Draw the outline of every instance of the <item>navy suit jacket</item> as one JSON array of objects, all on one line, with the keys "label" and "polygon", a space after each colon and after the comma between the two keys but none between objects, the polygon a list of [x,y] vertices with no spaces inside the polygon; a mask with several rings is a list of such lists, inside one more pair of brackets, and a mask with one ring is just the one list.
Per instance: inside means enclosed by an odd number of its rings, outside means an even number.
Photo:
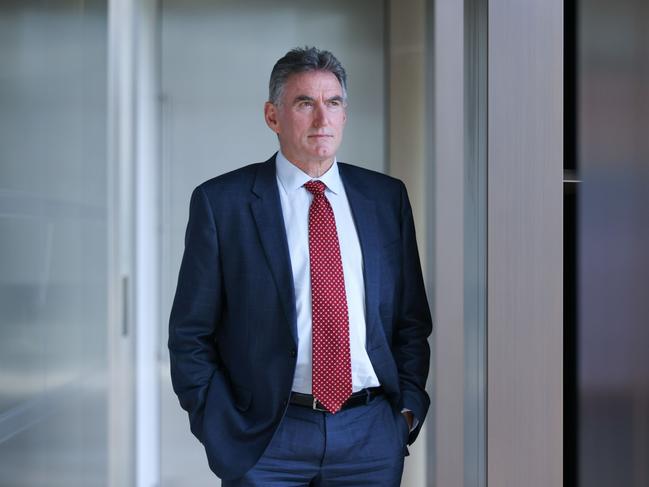
[{"label": "navy suit jacket", "polygon": [[[170,320],[169,345],[173,386],[182,406],[189,414],[191,430],[205,447],[210,467],[222,479],[238,478],[255,464],[269,443],[287,407],[295,369],[297,334],[294,286],[273,157],[266,162],[250,165],[207,181],[196,188],[192,195],[183,258]],[[429,348],[427,339],[432,327],[416,244],[412,213],[404,184],[392,177],[339,162],[339,171],[348,197],[362,250],[366,306],[367,351],[378,378],[394,408],[409,408],[419,420],[419,426],[410,434],[410,444],[416,437],[429,407],[429,398],[424,389],[429,367]]]}]

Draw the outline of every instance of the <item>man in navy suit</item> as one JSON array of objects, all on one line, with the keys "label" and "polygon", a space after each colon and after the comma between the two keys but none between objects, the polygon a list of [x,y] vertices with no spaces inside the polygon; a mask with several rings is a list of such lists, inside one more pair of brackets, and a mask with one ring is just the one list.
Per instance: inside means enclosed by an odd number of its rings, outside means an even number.
[{"label": "man in navy suit", "polygon": [[291,50],[275,64],[271,75],[269,100],[264,109],[266,123],[278,135],[280,150],[266,162],[249,165],[202,183],[193,192],[183,258],[170,321],[169,345],[173,386],[183,408],[189,412],[191,430],[205,447],[210,467],[223,481],[223,486],[399,485],[408,444],[416,439],[430,403],[424,388],[429,367],[428,338],[432,325],[421,272],[411,209],[405,187],[398,179],[336,161],[346,119],[346,73],[337,59],[327,51],[307,48]]}]

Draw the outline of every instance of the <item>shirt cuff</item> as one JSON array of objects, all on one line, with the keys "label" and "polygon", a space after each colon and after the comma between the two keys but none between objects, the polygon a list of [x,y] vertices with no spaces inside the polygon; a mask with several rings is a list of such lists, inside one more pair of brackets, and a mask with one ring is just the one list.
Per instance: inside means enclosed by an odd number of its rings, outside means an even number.
[{"label": "shirt cuff", "polygon": [[[417,418],[416,418],[413,413],[413,421],[409,431],[412,432],[418,426],[419,422]],[[401,411],[401,413],[408,412],[412,412],[410,409],[404,408]]]}]

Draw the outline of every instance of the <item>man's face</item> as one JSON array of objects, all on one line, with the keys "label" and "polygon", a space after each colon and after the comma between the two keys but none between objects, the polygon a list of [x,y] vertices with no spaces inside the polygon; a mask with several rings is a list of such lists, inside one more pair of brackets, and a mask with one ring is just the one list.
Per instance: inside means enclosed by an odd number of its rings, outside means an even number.
[{"label": "man's face", "polygon": [[342,141],[343,130],[346,120],[346,112],[341,85],[333,73],[323,71],[312,71],[291,75],[286,81],[280,102],[277,106],[267,101],[265,108],[265,118],[268,125],[278,136],[282,152],[290,162],[302,165],[319,164],[326,161],[332,161]]}]

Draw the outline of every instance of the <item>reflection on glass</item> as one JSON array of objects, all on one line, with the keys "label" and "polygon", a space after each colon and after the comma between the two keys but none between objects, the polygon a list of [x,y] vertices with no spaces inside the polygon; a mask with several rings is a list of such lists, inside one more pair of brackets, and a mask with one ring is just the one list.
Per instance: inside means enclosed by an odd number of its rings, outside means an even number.
[{"label": "reflection on glass", "polygon": [[106,4],[98,1],[59,2],[11,1],[0,4],[0,107],[0,316],[0,484],[11,486],[82,486],[107,485],[106,336],[107,221],[106,211]]},{"label": "reflection on glass", "polygon": [[579,201],[579,279],[578,378],[579,389],[578,484],[584,487],[603,487],[607,486],[644,487],[649,485],[649,308],[649,165],[649,140],[647,129],[649,125],[649,11],[645,0],[626,0],[619,2],[595,1],[579,3],[579,110],[578,114],[580,167],[582,174]]}]

